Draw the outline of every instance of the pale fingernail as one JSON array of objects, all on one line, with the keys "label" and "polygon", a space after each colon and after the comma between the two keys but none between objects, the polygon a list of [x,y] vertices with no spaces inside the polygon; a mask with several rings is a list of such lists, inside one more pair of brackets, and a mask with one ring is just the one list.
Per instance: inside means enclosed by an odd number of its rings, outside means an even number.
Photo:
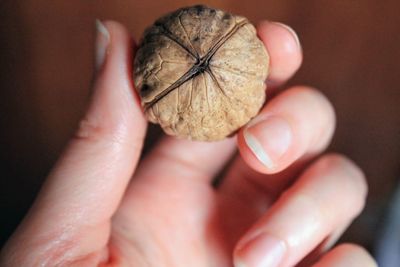
[{"label": "pale fingernail", "polygon": [[296,43],[297,47],[301,50],[302,50],[301,44],[298,36],[296,32],[289,26],[285,24],[278,22],[271,22],[274,23],[276,25],[278,25],[286,29],[293,37]]},{"label": "pale fingernail", "polygon": [[292,141],[292,133],[291,128],[287,121],[279,117],[268,117],[266,118],[258,118],[249,123],[243,131],[244,139],[248,147],[260,162],[270,170],[274,169],[281,157],[286,153],[290,146]]},{"label": "pale fingernail", "polygon": [[281,240],[269,235],[265,233],[262,233],[242,246],[235,254],[234,259],[234,267],[275,267],[279,266],[283,259],[286,251],[285,243]]},{"label": "pale fingernail", "polygon": [[95,64],[96,70],[100,70],[105,60],[108,46],[110,41],[110,35],[107,29],[104,25],[100,20],[96,19],[95,24],[97,32],[96,41],[95,62]]}]

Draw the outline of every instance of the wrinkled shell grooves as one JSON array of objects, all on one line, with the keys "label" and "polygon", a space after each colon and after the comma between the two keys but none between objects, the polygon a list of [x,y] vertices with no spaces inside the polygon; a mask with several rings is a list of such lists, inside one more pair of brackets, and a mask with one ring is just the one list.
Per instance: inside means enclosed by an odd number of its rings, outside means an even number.
[{"label": "wrinkled shell grooves", "polygon": [[203,6],[195,6],[177,10],[159,19],[150,27],[146,30],[137,50],[134,65],[134,73],[135,85],[140,95],[146,115],[151,122],[160,124],[167,134],[194,140],[212,141],[222,139],[236,131],[258,113],[265,100],[265,82],[268,72],[269,57],[263,44],[257,37],[254,26],[245,18]]}]

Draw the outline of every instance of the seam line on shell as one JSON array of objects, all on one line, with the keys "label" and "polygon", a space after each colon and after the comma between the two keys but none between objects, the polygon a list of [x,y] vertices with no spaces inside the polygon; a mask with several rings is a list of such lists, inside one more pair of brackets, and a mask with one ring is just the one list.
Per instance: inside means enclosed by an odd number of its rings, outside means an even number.
[{"label": "seam line on shell", "polygon": [[209,68],[207,71],[207,72],[220,90],[220,91],[225,97],[229,99],[229,98],[226,93],[224,89],[221,86],[215,76],[211,69]]},{"label": "seam line on shell", "polygon": [[203,80],[205,89],[205,93],[207,102],[208,112],[210,112],[210,105],[208,92],[208,88],[205,75],[206,74],[202,73]]},{"label": "seam line on shell", "polygon": [[192,43],[186,30],[183,25],[181,18],[182,14],[182,11],[178,16],[178,20],[181,27],[185,35],[188,40],[188,42],[191,47],[196,54],[196,58],[199,58],[199,54],[197,50],[194,47]]},{"label": "seam line on shell", "polygon": [[[160,93],[153,98],[150,102],[144,103],[144,109],[146,110],[158,102],[162,98],[181,85],[198,74],[198,66],[199,65],[195,64],[183,75],[175,82],[169,86]],[[209,61],[212,57],[224,43],[227,40],[236,32],[242,27],[247,24],[248,24],[248,20],[244,20],[237,24],[214,45],[200,61],[200,62]],[[194,56],[192,52],[186,47],[178,41],[176,39],[174,35],[162,24],[158,24],[157,26],[164,30],[165,36],[167,36],[172,40],[176,42],[193,56]],[[172,35],[170,36],[166,34]]]},{"label": "seam line on shell", "polygon": [[168,30],[165,26],[161,24],[157,24],[156,26],[160,27],[162,30],[162,34],[168,38],[173,41],[190,54],[190,55],[196,59],[197,59],[196,55],[195,55],[184,45],[180,42],[179,41],[172,32]]},{"label": "seam line on shell", "polygon": [[190,96],[189,108],[192,109],[192,105],[193,91],[193,80],[191,80],[191,83]]},{"label": "seam line on shell", "polygon": [[222,66],[214,65],[215,64],[211,65],[210,63],[211,67],[219,69],[230,73],[234,75],[241,76],[244,74],[251,77],[252,78],[257,78],[258,74],[250,72],[244,70],[240,70],[235,68],[229,67],[231,68],[226,68]]}]

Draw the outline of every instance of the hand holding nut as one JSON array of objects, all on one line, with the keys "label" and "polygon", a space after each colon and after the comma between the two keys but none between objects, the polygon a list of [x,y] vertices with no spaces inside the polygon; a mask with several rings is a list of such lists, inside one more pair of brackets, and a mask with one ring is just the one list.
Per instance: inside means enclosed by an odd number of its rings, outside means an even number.
[{"label": "hand holding nut", "polygon": [[134,64],[135,86],[139,92],[144,110],[147,117],[151,122],[160,124],[166,133],[175,136],[194,140],[209,141],[220,140],[235,132],[257,114],[265,101],[265,80],[268,74],[269,56],[262,42],[258,39],[254,26],[245,18],[202,6],[195,6],[177,10],[159,19],[145,32],[137,52]]}]

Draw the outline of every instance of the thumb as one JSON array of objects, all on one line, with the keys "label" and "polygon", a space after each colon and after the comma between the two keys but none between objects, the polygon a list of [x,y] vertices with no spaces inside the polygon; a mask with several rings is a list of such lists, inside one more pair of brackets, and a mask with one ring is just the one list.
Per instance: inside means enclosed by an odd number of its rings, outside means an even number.
[{"label": "thumb", "polygon": [[91,101],[87,112],[80,124],[79,128],[46,181],[36,201],[24,221],[6,246],[0,258],[0,263],[7,262],[6,266],[28,266],[45,263],[56,266],[90,254],[92,258],[100,257],[101,251],[105,249],[108,241],[110,229],[110,219],[118,205],[139,158],[145,133],[146,123],[132,85],[131,74],[132,48],[129,34],[123,26],[115,22],[97,23],[97,45],[96,54],[97,76]]}]

